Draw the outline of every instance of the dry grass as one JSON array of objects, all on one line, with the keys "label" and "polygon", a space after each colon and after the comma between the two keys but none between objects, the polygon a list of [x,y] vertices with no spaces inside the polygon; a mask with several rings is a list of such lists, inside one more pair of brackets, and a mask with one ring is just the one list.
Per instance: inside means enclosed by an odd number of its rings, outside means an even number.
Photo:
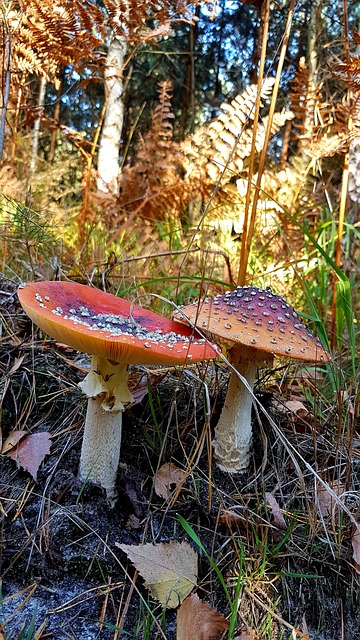
[{"label": "dry grass", "polygon": [[[133,371],[149,378],[149,396],[126,413],[124,446],[118,484],[121,499],[113,512],[106,507],[101,489],[79,485],[76,475],[84,407],[77,386],[86,363],[73,352],[41,338],[19,310],[15,292],[18,282],[25,277],[30,265],[34,277],[49,274],[47,257],[39,265],[13,252],[11,261],[7,252],[6,272],[18,274],[1,280],[2,318],[1,358],[2,424],[4,438],[13,429],[51,432],[52,454],[43,462],[36,484],[8,458],[1,456],[2,562],[2,632],[6,640],[29,638],[104,638],[175,638],[175,613],[163,611],[152,601],[114,542],[136,543],[187,538],[176,517],[179,512],[196,533],[222,575],[238,615],[236,629],[253,628],[258,639],[293,638],[354,639],[359,626],[358,575],[353,556],[354,521],[359,520],[359,441],[356,431],[356,378],[345,381],[343,362],[331,364],[333,379],[347,383],[335,397],[329,369],[288,366],[275,369],[258,383],[253,456],[248,472],[232,478],[210,465],[211,431],[221,406],[228,373],[223,365],[180,371],[167,370],[160,377],[148,371]],[[159,465],[170,460],[186,471],[186,480],[179,494],[165,503],[153,493],[153,477]],[[200,552],[199,594],[225,615],[232,616],[228,601],[214,569]],[[146,258],[114,265],[105,265],[96,283],[122,290],[134,268],[136,286]],[[304,407],[295,414],[288,411],[287,401],[299,400]],[[149,299],[137,285],[129,295],[148,303]],[[170,252],[168,258],[175,275],[179,254]],[[126,266],[126,272],[119,286],[118,273]],[[21,244],[22,256],[33,249]],[[210,405],[211,423],[205,422]],[[165,282],[174,291],[171,279]]]}]

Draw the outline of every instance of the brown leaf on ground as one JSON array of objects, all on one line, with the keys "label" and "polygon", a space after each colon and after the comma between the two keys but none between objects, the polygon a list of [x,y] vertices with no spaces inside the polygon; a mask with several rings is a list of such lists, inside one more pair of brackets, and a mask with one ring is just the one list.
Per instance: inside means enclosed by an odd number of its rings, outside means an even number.
[{"label": "brown leaf on ground", "polygon": [[129,388],[132,394],[133,398],[133,404],[137,404],[141,402],[148,393],[149,385],[153,388],[157,386],[161,382],[164,377],[164,374],[152,374],[149,376],[146,374],[141,374],[140,376],[137,374],[133,374],[129,376]]},{"label": "brown leaf on ground", "polygon": [[242,527],[246,529],[248,528],[249,519],[247,511],[238,513],[231,510],[221,510],[218,520],[219,525],[224,525],[230,528],[235,527]]},{"label": "brown leaf on ground", "polygon": [[[44,459],[50,452],[51,440],[49,432],[39,432],[41,433],[28,434],[20,439],[16,445],[11,450],[7,451],[6,455],[16,461],[18,465],[30,473],[34,480],[36,481],[39,468]],[[24,432],[12,432],[13,434]]]},{"label": "brown leaf on ground", "polygon": [[218,612],[206,602],[202,600],[195,594],[192,594],[186,598],[180,607],[177,614],[177,640],[215,640],[216,638],[223,637],[224,632],[228,630],[228,622],[223,615]]},{"label": "brown leaf on ground", "polygon": [[22,364],[25,357],[25,354],[24,354],[19,357],[15,359],[7,375],[10,376],[18,370]]},{"label": "brown leaf on ground", "polygon": [[283,515],[280,507],[275,497],[270,492],[266,492],[265,497],[267,502],[271,508],[273,516],[273,525],[279,529],[286,530],[287,526]]},{"label": "brown leaf on ground", "polygon": [[298,418],[303,418],[307,416],[309,412],[305,405],[300,401],[298,400],[290,400],[285,403],[285,407],[286,411],[295,414]]},{"label": "brown leaf on ground", "polygon": [[255,640],[257,636],[255,631],[252,629],[246,626],[246,629],[245,627],[241,629],[240,634],[235,637],[234,640]]},{"label": "brown leaf on ground", "polygon": [[19,443],[21,439],[28,435],[28,432],[24,430],[16,430],[11,432],[10,432],[8,436],[5,440],[2,447],[1,454],[5,454],[12,449]]},{"label": "brown leaf on ground", "polygon": [[167,543],[136,545],[130,545],[115,543],[118,548],[122,549],[133,563],[140,574],[145,580],[145,584],[155,598],[159,600],[162,605],[168,608],[174,608],[180,605],[197,584],[197,555],[188,542],[172,542]]},{"label": "brown leaf on ground", "polygon": [[[317,485],[317,495],[318,507],[321,515],[325,518],[332,514],[337,505],[336,501],[327,489],[322,485]],[[337,496],[341,496],[345,491],[345,485],[338,481],[328,483],[330,488]]]},{"label": "brown leaf on ground", "polygon": [[172,463],[165,463],[159,468],[154,477],[154,488],[157,495],[165,499],[169,499],[173,490],[179,486],[183,480],[185,472]]},{"label": "brown leaf on ground", "polygon": [[353,557],[355,565],[356,570],[360,575],[360,523],[358,523],[354,531],[353,537],[352,539]]}]

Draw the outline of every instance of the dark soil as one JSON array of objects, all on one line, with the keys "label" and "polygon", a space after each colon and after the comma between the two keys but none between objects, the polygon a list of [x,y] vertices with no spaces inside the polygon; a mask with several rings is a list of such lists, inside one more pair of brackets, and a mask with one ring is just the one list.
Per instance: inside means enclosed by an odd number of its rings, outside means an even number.
[{"label": "dark soil", "polygon": [[[327,640],[355,640],[360,637],[359,580],[352,561],[352,526],[345,515],[319,518],[314,503],[314,479],[305,467],[301,479],[289,453],[266,422],[254,420],[254,452],[248,473],[233,477],[214,469],[210,480],[206,442],[174,506],[156,496],[152,487],[155,470],[169,460],[185,469],[204,426],[204,379],[208,387],[214,423],[221,406],[227,373],[221,369],[169,371],[159,377],[141,369],[134,370],[135,379],[147,375],[151,394],[125,412],[122,451],[117,485],[119,498],[114,509],[109,507],[102,489],[90,483],[81,487],[77,475],[85,403],[76,385],[84,375],[79,367],[84,365],[75,352],[48,341],[44,343],[38,333],[31,343],[31,326],[19,309],[8,282],[3,282],[3,338],[0,347],[3,439],[14,429],[51,432],[53,449],[40,468],[36,483],[6,455],[0,456],[2,520],[1,571],[2,577],[1,636],[9,640],[50,638],[82,640],[128,638],[176,638],[176,611],[167,611],[165,616],[137,577],[131,564],[115,543],[135,544],[189,539],[176,517],[180,513],[193,528],[227,581],[233,598],[239,569],[239,547],[245,552],[241,571],[245,580],[239,607],[239,630],[245,621],[263,638],[292,638],[292,625],[302,630],[304,638]],[[348,506],[355,514],[359,504],[358,459],[350,462],[338,448],[336,461],[328,440],[334,426],[325,420],[318,424],[317,469],[333,469],[336,462],[344,478],[347,465],[354,463],[348,486],[349,496]],[[199,595],[226,616],[231,614],[224,592],[206,557],[199,552]],[[276,421],[310,464],[314,464],[312,425],[304,421],[303,430],[276,414]],[[271,492],[283,510],[287,529],[280,528],[263,494]],[[269,410],[273,405],[273,393],[267,392],[260,397]],[[224,511],[234,510],[239,518],[224,517]]]}]

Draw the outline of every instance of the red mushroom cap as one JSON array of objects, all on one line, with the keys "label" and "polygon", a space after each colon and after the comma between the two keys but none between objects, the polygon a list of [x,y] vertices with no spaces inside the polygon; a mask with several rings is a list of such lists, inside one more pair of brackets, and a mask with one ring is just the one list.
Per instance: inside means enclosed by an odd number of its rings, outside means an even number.
[{"label": "red mushroom cap", "polygon": [[210,333],[215,337],[224,338],[228,344],[238,343],[280,356],[287,356],[297,359],[314,362],[322,361],[327,362],[330,358],[329,354],[304,323],[298,315],[282,296],[273,293],[269,288],[265,290],[252,286],[244,286],[198,303],[194,303],[183,307],[174,316],[178,321],[186,323],[186,318],[201,330]]},{"label": "red mushroom cap", "polygon": [[129,364],[166,365],[182,363],[187,360],[194,362],[216,357],[219,349],[204,339],[192,329],[137,306],[125,300],[91,287],[72,282],[44,281],[19,286],[18,295],[22,306],[33,322],[52,337],[82,352],[103,357],[114,362]]}]

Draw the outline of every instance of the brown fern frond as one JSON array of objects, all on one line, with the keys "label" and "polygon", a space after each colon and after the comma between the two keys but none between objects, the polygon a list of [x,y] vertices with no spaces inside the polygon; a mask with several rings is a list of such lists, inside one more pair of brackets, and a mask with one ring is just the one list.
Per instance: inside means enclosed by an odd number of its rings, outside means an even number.
[{"label": "brown fern frond", "polygon": [[331,106],[326,102],[322,102],[322,86],[320,82],[315,86],[310,83],[308,71],[305,58],[301,58],[292,85],[290,96],[291,109],[294,115],[293,128],[293,139],[301,143],[303,147],[313,144],[318,135],[331,123]]},{"label": "brown fern frond", "polygon": [[76,66],[85,60],[91,60],[96,54],[96,48],[102,44],[105,32],[105,24],[103,15],[99,8],[87,0],[64,0],[61,5],[47,0],[23,0],[21,10],[10,10],[4,16],[11,36],[13,65],[13,72],[20,70],[42,75],[48,80],[53,80],[59,65],[65,65],[71,62]]},{"label": "brown fern frond", "polygon": [[360,54],[359,50],[360,46],[360,32],[354,30],[352,35],[357,46],[356,52],[349,56],[345,63],[334,56],[332,62],[332,74],[339,78],[351,89],[358,92],[360,89]]},{"label": "brown fern frond", "polygon": [[[229,104],[225,103],[221,105],[221,112],[218,117],[207,126],[201,129],[182,143],[186,161],[187,177],[192,180],[200,179],[202,183],[206,180],[215,184],[222,175],[223,184],[244,171],[245,161],[251,153],[253,135],[251,126],[257,93],[257,85],[252,85],[239,95]],[[281,114],[275,114],[271,135],[274,135],[287,120],[293,117],[291,112]],[[265,137],[266,119],[258,126],[255,146],[258,153],[263,146]],[[268,97],[271,92],[274,80],[270,78],[265,81],[262,91],[262,97]],[[226,165],[226,174],[223,174]]]},{"label": "brown fern frond", "polygon": [[360,89],[360,56],[350,56],[349,61],[347,62],[337,62],[333,70],[333,74],[338,78],[342,80],[350,89],[357,91]]},{"label": "brown fern frond", "polygon": [[149,0],[146,2],[140,2],[137,0],[104,0],[104,5],[108,15],[108,25],[117,36],[126,38],[128,43],[142,42],[166,35],[170,32],[172,23],[178,21],[186,22],[192,24],[195,19],[190,7],[195,4],[184,0],[179,0],[176,2],[169,0]]},{"label": "brown fern frond", "polygon": [[[126,214],[132,213],[150,220],[162,220],[171,210],[175,216],[178,215],[182,194],[181,181],[181,168],[182,156],[179,145],[173,141],[173,129],[171,121],[174,117],[171,104],[171,83],[166,81],[159,84],[159,102],[153,111],[151,128],[140,143],[136,161],[133,167],[126,167],[120,177],[120,195],[118,199],[119,215],[126,217]],[[113,220],[111,226],[115,225]]]}]

